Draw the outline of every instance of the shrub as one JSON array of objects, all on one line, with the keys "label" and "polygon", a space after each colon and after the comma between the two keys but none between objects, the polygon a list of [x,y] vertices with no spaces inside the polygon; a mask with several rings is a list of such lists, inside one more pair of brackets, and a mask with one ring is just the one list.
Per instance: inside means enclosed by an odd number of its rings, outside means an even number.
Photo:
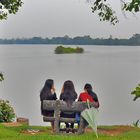
[{"label": "shrub", "polygon": [[4,74],[0,73],[0,81],[3,81],[4,79],[3,75]]},{"label": "shrub", "polygon": [[64,47],[62,46],[58,46],[57,48],[56,46],[55,52],[56,54],[60,54],[63,53]]},{"label": "shrub", "polygon": [[138,84],[136,88],[130,93],[133,95],[135,95],[134,100],[133,98],[134,101],[138,98],[140,97],[140,84]]},{"label": "shrub", "polygon": [[84,51],[84,49],[79,47],[75,48],[69,47],[57,46],[55,49],[55,53],[58,54],[63,54],[67,53],[65,54],[76,53],[83,53]]},{"label": "shrub", "polygon": [[14,110],[9,103],[9,101],[5,100],[7,101],[3,100],[0,99],[0,122],[12,122],[14,119],[16,115],[15,116]]},{"label": "shrub", "polygon": [[84,51],[84,49],[79,47],[76,48],[76,53],[83,53]]}]

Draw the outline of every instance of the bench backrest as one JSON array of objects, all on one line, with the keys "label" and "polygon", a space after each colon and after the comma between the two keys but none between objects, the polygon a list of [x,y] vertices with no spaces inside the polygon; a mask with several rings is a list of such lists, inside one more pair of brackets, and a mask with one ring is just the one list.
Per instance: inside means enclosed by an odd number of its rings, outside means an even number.
[{"label": "bench backrest", "polygon": [[[65,111],[70,112],[68,111],[73,112],[80,112],[84,110],[86,107],[87,109],[87,103],[81,102],[74,102],[73,101],[72,106],[68,106],[67,103],[61,100],[54,100],[56,101],[52,100],[45,100],[43,101],[42,102],[42,109],[45,110],[49,110],[47,111],[52,110],[54,110],[55,112],[56,109],[61,111],[64,112]],[[97,106],[93,103],[90,103],[91,108],[92,107],[93,107]]]}]

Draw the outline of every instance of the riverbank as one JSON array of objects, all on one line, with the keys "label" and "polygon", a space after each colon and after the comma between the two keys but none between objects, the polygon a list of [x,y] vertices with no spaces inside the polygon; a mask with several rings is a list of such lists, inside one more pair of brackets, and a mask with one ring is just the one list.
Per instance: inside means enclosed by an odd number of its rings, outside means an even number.
[{"label": "riverbank", "polygon": [[[54,135],[51,128],[49,127],[36,126],[18,125],[20,124],[16,125],[15,122],[13,126],[12,123],[8,124],[2,124],[1,122],[0,127],[0,139],[3,140],[28,140],[26,139],[31,140],[66,140],[64,139],[70,140],[74,140],[72,139],[79,140],[87,140],[96,139],[96,137],[94,133],[90,128],[87,128],[85,133],[82,135],[76,135],[72,134],[68,135]],[[130,126],[125,126],[121,125],[123,126],[99,126],[98,128],[98,132],[99,136],[98,140],[135,140],[139,140],[140,138],[140,128],[138,128]]]}]

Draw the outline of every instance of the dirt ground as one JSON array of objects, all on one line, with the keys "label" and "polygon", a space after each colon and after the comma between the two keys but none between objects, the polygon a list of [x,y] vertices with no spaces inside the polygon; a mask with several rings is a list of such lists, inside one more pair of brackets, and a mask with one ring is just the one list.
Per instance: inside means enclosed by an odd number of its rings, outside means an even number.
[{"label": "dirt ground", "polygon": [[11,122],[7,123],[4,123],[2,124],[9,127],[20,126],[23,124],[17,122]]},{"label": "dirt ground", "polygon": [[[132,126],[117,126],[110,129],[106,128],[98,128],[98,133],[103,134],[110,136],[117,136],[121,134],[129,131],[135,128],[131,127]],[[86,132],[90,132],[93,130],[90,128],[86,128]]]}]

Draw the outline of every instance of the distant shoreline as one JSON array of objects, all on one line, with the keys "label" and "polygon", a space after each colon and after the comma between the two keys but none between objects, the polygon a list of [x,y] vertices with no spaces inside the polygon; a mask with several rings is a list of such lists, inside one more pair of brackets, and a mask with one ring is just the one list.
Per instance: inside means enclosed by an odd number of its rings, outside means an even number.
[{"label": "distant shoreline", "polygon": [[0,39],[0,44],[3,45],[19,44],[20,45],[24,44],[24,45],[28,44],[27,45],[31,44],[32,45],[36,44],[39,45],[97,45],[118,46],[140,46],[140,34],[134,34],[133,36],[128,39],[124,39],[112,38],[112,36],[106,39],[102,38],[94,38],[96,39],[89,37],[91,36],[79,36],[72,38],[68,37],[70,36],[58,37],[54,37],[50,39],[48,38],[37,37],[27,38],[8,39]]},{"label": "distant shoreline", "polygon": [[122,45],[124,44],[117,45],[113,44],[111,45],[101,44],[103,45],[99,45],[95,44],[97,45],[93,44],[88,45],[90,44],[79,44],[81,45],[75,44],[0,44],[0,46],[4,45],[2,46],[10,45],[8,46],[12,45],[10,46],[14,45],[12,46],[17,45],[23,46],[21,45],[25,46],[24,45],[26,46],[27,45],[31,46],[29,45],[35,45],[35,46],[39,45],[46,46],[44,45],[56,46],[60,45],[71,46],[88,46],[99,47],[101,46],[110,47],[108,46],[112,47],[117,46],[115,47],[119,46],[117,47],[124,47],[124,46],[128,47],[126,46],[130,47],[137,46],[135,47],[140,47],[140,43],[139,45]]}]

